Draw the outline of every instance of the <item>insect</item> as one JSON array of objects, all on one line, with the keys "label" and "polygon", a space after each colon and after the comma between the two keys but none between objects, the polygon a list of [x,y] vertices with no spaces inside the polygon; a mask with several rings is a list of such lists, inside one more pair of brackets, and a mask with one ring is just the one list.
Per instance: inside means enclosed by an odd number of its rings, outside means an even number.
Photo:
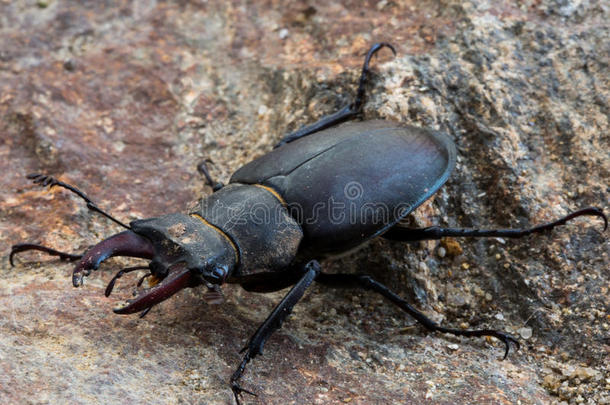
[{"label": "insect", "polygon": [[519,237],[547,231],[576,217],[588,215],[603,218],[605,230],[609,221],[600,208],[591,207],[579,210],[552,222],[525,229],[495,229],[489,230],[430,227],[418,229],[402,227],[398,222],[430,197],[445,183],[455,166],[456,149],[449,136],[436,131],[382,120],[346,122],[362,114],[370,61],[374,54],[384,47],[396,52],[389,43],[377,43],[370,48],[365,58],[355,100],[339,111],[284,137],[270,153],[243,166],[234,173],[227,185],[214,181],[204,163],[197,167],[215,192],[197,202],[199,206],[188,213],[174,213],[155,218],[136,220],[126,225],[104,211],[77,188],[48,176],[37,174],[27,176],[41,186],[62,187],[81,197],[90,208],[127,229],[100,242],[81,255],[62,252],[38,244],[18,244],[13,246],[10,255],[11,265],[17,252],[39,250],[66,260],[78,261],[72,276],[73,286],[82,286],[83,279],[113,255],[148,259],[148,265],[123,268],[109,282],[105,294],[110,295],[117,280],[127,273],[147,268],[148,288],[143,288],[137,296],[113,311],[119,314],[146,313],[153,307],[184,288],[201,286],[208,289],[203,298],[212,302],[219,298],[219,287],[225,283],[237,283],[247,291],[264,293],[292,287],[247,342],[242,360],[229,380],[237,404],[243,393],[256,395],[239,384],[248,363],[261,353],[266,340],[275,332],[314,281],[333,287],[360,288],[378,293],[413,317],[428,330],[470,337],[492,336],[505,344],[504,358],[508,355],[511,343],[519,348],[518,340],[504,332],[490,329],[468,330],[444,327],[435,323],[394,292],[367,274],[330,274],[323,271],[319,261],[328,256],[348,251],[375,237],[401,241],[415,241],[447,237]]}]

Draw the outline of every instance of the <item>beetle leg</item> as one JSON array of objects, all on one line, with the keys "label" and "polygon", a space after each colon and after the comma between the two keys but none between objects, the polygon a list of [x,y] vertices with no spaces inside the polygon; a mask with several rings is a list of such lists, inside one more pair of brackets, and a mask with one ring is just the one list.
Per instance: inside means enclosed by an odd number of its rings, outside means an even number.
[{"label": "beetle leg", "polygon": [[207,161],[203,160],[205,161],[203,161],[197,165],[197,169],[200,174],[204,175],[205,179],[206,177],[206,182],[213,190],[215,192],[219,190],[224,187],[224,183],[214,181],[210,174],[208,169],[207,166]]},{"label": "beetle leg", "polygon": [[517,351],[520,346],[518,340],[504,332],[489,329],[475,330],[467,330],[447,328],[440,326],[413,307],[409,303],[382,284],[367,275],[351,274],[330,274],[320,273],[315,281],[334,287],[359,287],[379,293],[413,317],[428,330],[463,336],[490,336],[495,337],[500,340],[506,345],[504,359],[506,358],[509,352],[511,342],[516,345]]},{"label": "beetle leg", "polygon": [[419,228],[407,228],[395,226],[382,235],[385,239],[401,241],[412,241],[438,239],[445,237],[496,237],[519,238],[535,233],[541,233],[550,230],[559,225],[563,225],[574,218],[581,216],[597,216],[603,219],[604,223],[604,232],[608,226],[608,219],[601,209],[596,207],[588,207],[571,213],[557,220],[530,228],[520,229],[495,229],[491,230],[469,229],[431,227],[418,229]]},{"label": "beetle leg", "polygon": [[363,65],[356,96],[354,101],[337,112],[324,117],[312,124],[303,127],[298,130],[291,133],[284,137],[274,148],[277,148],[285,144],[306,136],[320,131],[356,117],[357,115],[361,114],[365,98],[365,88],[370,74],[369,65],[371,59],[374,54],[384,47],[388,47],[396,56],[396,51],[392,45],[385,42],[375,43],[368,51]]},{"label": "beetle leg", "polygon": [[264,344],[271,334],[281,327],[282,323],[292,310],[294,306],[302,297],[307,289],[320,273],[321,269],[317,261],[313,260],[304,265],[304,272],[301,278],[291,289],[252,336],[249,340],[247,344],[242,350],[245,354],[239,366],[233,374],[230,380],[231,387],[237,404],[241,404],[239,398],[240,393],[246,393],[251,395],[255,395],[253,392],[243,389],[238,382],[242,375],[248,362],[253,359],[262,352]]},{"label": "beetle leg", "polygon": [[14,256],[19,253],[32,250],[36,250],[41,251],[53,256],[59,256],[60,260],[75,261],[81,259],[83,255],[69,253],[56,250],[42,245],[37,244],[23,243],[12,245],[9,257],[10,266],[14,266]]}]

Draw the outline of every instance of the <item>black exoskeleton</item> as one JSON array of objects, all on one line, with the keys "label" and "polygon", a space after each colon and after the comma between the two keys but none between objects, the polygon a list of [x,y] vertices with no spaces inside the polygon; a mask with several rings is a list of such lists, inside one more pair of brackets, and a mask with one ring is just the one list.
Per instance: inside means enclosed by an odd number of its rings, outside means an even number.
[{"label": "black exoskeleton", "polygon": [[99,243],[81,256],[62,252],[36,244],[21,244],[13,246],[10,256],[11,264],[16,253],[31,250],[40,250],[63,259],[79,261],[73,273],[73,286],[81,285],[84,277],[111,256],[126,256],[147,259],[150,264],[122,269],[109,283],[106,294],[110,294],[117,279],[126,273],[146,268],[151,286],[114,312],[121,314],[140,312],[143,316],[154,306],[184,288],[204,285],[208,289],[205,298],[213,301],[219,297],[218,287],[224,283],[238,283],[247,291],[270,292],[293,286],[248,341],[242,361],[229,381],[238,404],[241,392],[255,395],[238,384],[248,362],[261,353],[266,340],[279,327],[314,280],[332,287],[350,287],[371,290],[380,294],[412,316],[428,330],[464,336],[493,336],[504,342],[506,358],[511,342],[520,347],[516,339],[502,331],[450,329],[436,324],[386,287],[366,274],[324,274],[318,261],[329,255],[345,252],[377,236],[400,241],[435,239],[448,236],[487,237],[491,236],[518,237],[549,230],[578,216],[589,215],[601,217],[607,228],[607,218],[600,209],[592,207],[573,212],[557,221],[528,229],[472,230],[433,227],[421,229],[404,228],[397,223],[438,190],[446,181],[455,166],[456,149],[450,137],[435,131],[382,120],[342,123],[361,114],[371,57],[384,47],[395,49],[385,42],[372,45],[365,59],[355,101],[338,112],[283,138],[270,153],[245,165],[235,172],[226,186],[212,179],[204,162],[198,168],[215,192],[201,200],[193,211],[134,221],[127,226],[103,211],[77,188],[43,175],[29,175],[30,179],[44,186],[59,186],[74,192],[86,201],[88,207],[128,229]]}]

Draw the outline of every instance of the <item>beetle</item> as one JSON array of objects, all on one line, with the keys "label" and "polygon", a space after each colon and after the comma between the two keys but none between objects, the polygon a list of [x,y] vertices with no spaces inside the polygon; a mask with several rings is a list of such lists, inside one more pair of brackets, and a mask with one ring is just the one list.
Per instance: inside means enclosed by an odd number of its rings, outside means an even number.
[{"label": "beetle", "polygon": [[428,330],[463,336],[492,336],[505,344],[504,359],[508,355],[511,342],[519,349],[519,341],[507,333],[491,329],[469,330],[444,327],[432,321],[387,287],[366,274],[323,273],[320,261],[329,256],[349,251],[376,237],[406,242],[454,237],[503,237],[516,238],[549,230],[574,218],[585,215],[601,217],[606,230],[609,220],[600,208],[590,207],[573,212],[555,221],[524,229],[494,229],[486,230],[431,227],[419,229],[403,227],[399,222],[431,196],[446,182],[456,163],[456,147],[448,136],[438,131],[381,120],[348,122],[361,115],[365,97],[365,88],[370,75],[369,64],[374,54],[385,47],[396,53],[389,43],[375,43],[366,55],[354,101],[339,111],[284,137],[272,151],[238,169],[226,185],[213,180],[204,162],[197,167],[213,190],[212,194],[200,200],[192,212],[168,214],[157,218],[141,219],[125,224],[105,212],[76,187],[40,173],[27,176],[37,185],[62,187],[76,194],[85,201],[88,207],[127,229],[100,242],[81,255],[62,252],[38,244],[18,244],[13,246],[9,257],[12,265],[15,254],[30,250],[39,250],[66,260],[78,261],[72,276],[73,286],[81,286],[86,276],[108,258],[115,256],[137,257],[148,260],[148,265],[122,269],[111,279],[104,293],[109,297],[118,278],[132,271],[147,269],[148,287],[113,311],[118,314],[146,313],[153,307],[184,288],[202,286],[208,289],[203,298],[212,302],[219,298],[219,287],[225,283],[237,283],[247,291],[264,293],[292,287],[247,342],[242,360],[229,380],[237,404],[242,393],[256,395],[239,384],[248,363],[261,353],[266,340],[277,330],[313,281],[330,286],[360,288],[377,292],[413,317]]}]

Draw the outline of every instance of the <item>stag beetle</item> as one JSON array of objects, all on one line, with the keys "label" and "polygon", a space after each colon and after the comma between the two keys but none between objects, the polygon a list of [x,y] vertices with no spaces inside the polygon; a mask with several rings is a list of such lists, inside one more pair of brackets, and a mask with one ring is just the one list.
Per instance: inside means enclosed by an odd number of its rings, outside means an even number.
[{"label": "stag beetle", "polygon": [[503,229],[489,230],[430,227],[421,229],[406,228],[397,223],[438,190],[446,181],[455,166],[456,148],[448,135],[435,131],[383,120],[344,122],[361,115],[371,57],[384,46],[396,53],[389,43],[376,43],[366,55],[354,101],[339,111],[284,137],[271,152],[243,166],[232,175],[228,185],[213,181],[204,162],[198,169],[215,192],[200,200],[197,208],[187,214],[175,213],[156,218],[136,220],[127,225],[107,214],[75,187],[45,175],[28,175],[30,179],[43,186],[60,186],[73,192],[86,201],[88,207],[128,229],[98,243],[80,256],[62,252],[37,244],[13,245],[10,255],[11,264],[16,253],[31,250],[38,250],[66,259],[79,261],[73,272],[73,286],[81,286],[85,277],[111,256],[126,256],[148,259],[149,265],[123,269],[107,284],[106,297],[110,294],[117,279],[131,271],[148,269],[149,287],[114,311],[119,314],[146,313],[155,305],[187,287],[205,286],[209,289],[204,298],[212,300],[218,298],[218,287],[224,283],[237,283],[248,291],[265,293],[293,286],[248,341],[243,359],[229,380],[235,399],[239,404],[241,393],[256,394],[241,387],[239,381],[248,362],[260,354],[267,339],[277,330],[313,281],[334,287],[350,287],[371,290],[380,294],[412,316],[428,330],[464,336],[493,336],[505,344],[504,358],[508,355],[511,341],[519,349],[518,340],[506,333],[490,329],[468,330],[449,328],[438,325],[369,275],[323,273],[318,261],[330,255],[348,251],[377,236],[398,241],[413,241],[457,237],[503,237],[516,238],[549,230],[579,216],[588,215],[602,217],[605,230],[609,221],[600,208],[591,207],[579,210],[555,221],[527,229]]}]

